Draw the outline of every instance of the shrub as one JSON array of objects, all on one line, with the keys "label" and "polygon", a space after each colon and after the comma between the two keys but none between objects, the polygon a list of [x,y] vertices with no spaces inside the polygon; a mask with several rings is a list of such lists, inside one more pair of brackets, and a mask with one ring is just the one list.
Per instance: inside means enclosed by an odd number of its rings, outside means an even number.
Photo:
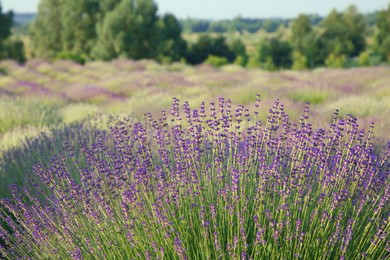
[{"label": "shrub", "polygon": [[186,58],[187,62],[194,65],[203,63],[210,55],[221,57],[225,57],[229,62],[233,62],[237,55],[226,42],[225,37],[221,36],[214,38],[207,35],[202,35],[195,44],[193,44],[189,50]]},{"label": "shrub", "polygon": [[307,57],[298,51],[294,51],[293,54],[293,62],[292,69],[295,70],[303,70],[308,68],[308,62]]},{"label": "shrub", "polygon": [[358,62],[359,66],[370,66],[370,53],[367,51],[360,53],[359,57],[358,58]]},{"label": "shrub", "polygon": [[86,61],[86,59],[85,55],[82,55],[69,52],[61,52],[57,54],[55,58],[57,60],[70,60],[82,65],[84,65]]},{"label": "shrub", "polygon": [[248,63],[249,58],[244,56],[239,55],[239,57],[238,55],[234,61],[234,64],[238,65],[242,67],[245,67]]},{"label": "shrub", "polygon": [[26,60],[25,54],[24,51],[24,45],[22,41],[18,39],[8,38],[2,42],[0,42],[0,59],[13,59],[21,63],[25,62]]},{"label": "shrub", "polygon": [[326,66],[332,68],[342,68],[346,67],[347,61],[347,59],[345,55],[337,55],[333,53],[328,56],[328,57],[325,61]]},{"label": "shrub", "polygon": [[[265,41],[260,45],[259,50],[259,59],[260,63],[265,64],[264,67],[269,70],[280,69],[287,69],[291,67],[292,63],[292,48],[289,42],[280,39],[275,37]],[[269,65],[272,64],[272,66]]]},{"label": "shrub", "polygon": [[[308,120],[308,105],[297,125],[290,123],[283,106],[277,100],[271,109],[265,124],[250,116],[249,109],[242,106],[232,109],[230,100],[220,99],[218,104],[211,103],[207,113],[203,102],[198,109],[192,110],[186,102],[180,110],[178,100],[174,98],[169,117],[164,111],[157,121],[149,114],[145,123],[133,123],[122,120],[110,128],[114,147],[110,148],[99,137],[92,146],[81,145],[87,167],[78,167],[78,158],[74,157],[74,168],[67,164],[64,156],[53,157],[51,167],[34,166],[34,172],[53,194],[41,202],[25,191],[20,193],[11,185],[13,200],[0,200],[5,210],[0,214],[12,233],[1,227],[0,236],[6,245],[0,249],[5,258],[14,259],[21,257],[37,259],[67,258],[130,259],[289,259],[293,258],[312,259],[358,259],[364,257],[371,259],[385,259],[389,257],[390,226],[389,211],[390,186],[389,169],[390,143],[383,155],[375,154],[371,142],[372,128],[366,137],[360,130],[355,118],[349,116],[344,120],[334,120],[328,129],[313,130]],[[80,181],[73,180],[71,168],[80,175]],[[257,98],[255,116],[259,103]]]},{"label": "shrub", "polygon": [[330,95],[331,94],[323,90],[314,90],[305,88],[301,90],[297,90],[293,92],[288,95],[293,101],[297,102],[301,102],[313,104],[321,104],[326,101],[326,100]]},{"label": "shrub", "polygon": [[213,55],[209,55],[207,59],[203,62],[206,64],[208,64],[215,67],[221,67],[228,64],[229,62],[226,57],[221,57]]},{"label": "shrub", "polygon": [[[16,184],[20,187],[29,186],[28,179],[25,173],[31,171],[34,164],[38,163],[47,168],[50,164],[50,160],[53,154],[62,154],[65,142],[70,146],[75,147],[73,152],[78,158],[80,153],[78,143],[79,142],[89,145],[95,142],[97,136],[104,137],[106,142],[110,141],[103,126],[102,127],[100,121],[105,121],[104,117],[99,115],[77,124],[71,124],[63,125],[51,130],[45,129],[45,131],[40,127],[41,131],[33,136],[28,138],[25,133],[19,134],[21,141],[21,145],[13,147],[3,151],[0,145],[0,198],[11,197],[7,186],[11,184]],[[75,173],[78,179],[80,174]],[[113,119],[109,118],[106,120],[110,121]]]},{"label": "shrub", "polygon": [[6,67],[0,67],[0,75],[4,75],[4,76],[8,75],[8,71]]}]

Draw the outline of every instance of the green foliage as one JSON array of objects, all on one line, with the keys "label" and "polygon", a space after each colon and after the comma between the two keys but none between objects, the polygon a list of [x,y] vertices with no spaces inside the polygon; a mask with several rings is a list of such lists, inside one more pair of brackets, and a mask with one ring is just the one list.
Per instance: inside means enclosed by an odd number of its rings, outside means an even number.
[{"label": "green foliage", "polygon": [[97,43],[93,50],[93,57],[96,59],[110,60],[118,57],[122,58],[141,59],[147,58],[150,59],[156,59],[169,56],[173,60],[179,60],[185,49],[185,43],[180,37],[180,29],[175,18],[171,15],[166,15],[161,22],[157,14],[157,6],[152,0],[138,0],[136,1],[122,0],[114,9],[106,14],[102,22],[97,29]]},{"label": "green foliage", "polygon": [[389,36],[385,38],[385,39],[382,43],[381,45],[380,52],[382,55],[383,60],[390,62],[390,34]]},{"label": "green foliage", "polygon": [[308,66],[308,61],[305,55],[304,55],[298,51],[294,51],[293,54],[293,62],[292,69],[295,70],[302,70],[307,68]]},{"label": "green foliage", "polygon": [[221,67],[228,64],[229,62],[226,57],[220,57],[213,55],[209,55],[207,59],[203,62],[206,64],[213,65],[211,66],[217,67]]},{"label": "green foliage", "polygon": [[13,59],[21,63],[25,62],[26,60],[24,53],[24,46],[23,42],[17,39],[10,38],[8,38],[3,41],[4,42],[0,42],[0,59]]},{"label": "green foliage", "polygon": [[322,57],[329,57],[332,53],[338,56],[354,57],[359,55],[360,52],[364,51],[366,45],[366,41],[365,39],[367,30],[367,26],[363,15],[360,14],[355,6],[351,5],[346,11],[345,13],[340,13],[333,9],[327,17],[326,17],[321,25],[324,31],[321,37],[321,41]]},{"label": "green foliage", "polygon": [[13,16],[13,12],[3,13],[2,10],[1,0],[0,3],[0,42],[6,39],[7,38],[11,35],[11,31]]},{"label": "green foliage", "polygon": [[5,67],[0,67],[0,75],[7,75],[8,73],[8,69]]},{"label": "green foliage", "polygon": [[[308,67],[312,68],[321,63],[318,59],[318,37],[317,33],[313,30],[309,16],[305,15],[299,15],[299,17],[294,20],[291,25],[291,35],[290,39],[293,49],[294,47],[295,52],[300,54],[306,59],[305,63],[304,68]],[[294,64],[295,62],[298,57],[294,57]],[[295,66],[301,67],[304,64],[298,65]]]},{"label": "green foliage", "polygon": [[371,96],[366,95],[364,96],[351,95],[338,99],[331,103],[326,106],[327,110],[330,111],[336,107],[340,110],[340,115],[345,116],[349,114],[356,117],[363,117],[372,116],[384,118],[389,114],[390,110],[390,104],[389,99],[382,99]]},{"label": "green foliage", "polygon": [[0,97],[0,134],[4,133],[12,129],[17,127],[32,126],[42,126],[53,125],[57,123],[61,120],[57,113],[57,105],[51,104],[51,100],[45,100],[37,98],[31,98],[25,97],[13,98],[5,96]]},{"label": "green foliage", "polygon": [[161,50],[159,55],[165,57],[169,58],[170,63],[174,61],[178,61],[186,55],[187,49],[187,44],[185,40],[181,36],[181,28],[179,22],[174,15],[170,14],[165,14],[161,21],[162,22],[161,37],[162,39],[159,45],[159,47]]},{"label": "green foliage", "polygon": [[377,17],[377,21],[376,26],[377,24],[378,31],[375,38],[376,48],[381,55],[383,60],[385,60],[390,61],[390,4],[389,4],[387,9],[379,12]]},{"label": "green foliage", "polygon": [[20,62],[25,62],[24,49],[24,45],[20,40],[16,40],[10,37],[11,35],[11,29],[13,21],[13,12],[3,13],[2,11],[1,0],[0,3],[0,59],[14,59]]},{"label": "green foliage", "polygon": [[[282,25],[287,25],[290,21],[290,19],[271,18],[267,19],[260,19],[244,18],[239,16],[231,20],[202,20],[189,18],[180,20],[181,25],[183,29],[186,33],[204,33],[208,32],[215,33],[238,32],[245,32],[254,33],[260,30],[264,30],[268,32],[274,32]],[[312,22],[317,23],[321,18],[315,15],[310,17]]]},{"label": "green foliage", "polygon": [[343,15],[344,22],[347,28],[348,37],[351,42],[353,46],[350,56],[354,57],[358,56],[360,52],[364,51],[366,47],[366,41],[367,25],[363,15],[359,12],[356,6],[352,5],[347,8],[347,9]]},{"label": "green foliage", "polygon": [[242,66],[246,66],[249,60],[249,57],[246,50],[246,47],[243,42],[239,39],[235,39],[230,45],[231,50],[235,53],[236,57],[236,58],[234,61],[235,64]]},{"label": "green foliage", "polygon": [[62,2],[61,11],[61,18],[62,29],[60,33],[62,46],[62,51],[71,53],[77,56],[85,56],[89,57],[92,49],[96,41],[96,31],[95,27],[100,18],[99,0],[67,0]]},{"label": "green foliage", "polygon": [[259,55],[260,54],[256,53],[255,54],[250,56],[248,61],[247,66],[249,68],[259,68],[260,66],[260,62]]},{"label": "green foliage", "polygon": [[215,38],[213,38],[207,35],[202,35],[195,44],[190,47],[189,52],[187,56],[187,61],[191,64],[199,64],[203,62],[211,55],[222,57],[224,57],[230,62],[234,62],[236,55],[231,48],[227,45],[226,40],[223,36],[219,36]]},{"label": "green foliage", "polygon": [[121,1],[114,9],[107,12],[104,17],[101,23],[97,27],[97,42],[92,51],[92,55],[94,59],[109,60],[113,59],[117,57],[125,58],[134,55],[130,52],[132,48],[131,43],[136,41],[132,37],[131,26],[133,22],[134,16],[128,11],[129,5],[131,9],[131,6],[125,1]]},{"label": "green foliage", "polygon": [[280,39],[275,37],[274,37],[269,40],[264,41],[261,45],[259,51],[260,62],[265,69],[272,70],[282,68],[287,69],[291,67],[292,63],[292,48],[289,42]]},{"label": "green foliage", "polygon": [[70,53],[72,52],[67,52],[63,51],[63,52],[58,53],[55,58],[57,60],[71,60],[77,63],[82,65],[85,64],[86,60],[85,56],[80,54]]},{"label": "green foliage", "polygon": [[347,59],[345,55],[341,55],[333,53],[331,53],[327,58],[325,61],[326,66],[332,68],[342,68],[346,67]]},{"label": "green foliage", "polygon": [[61,14],[62,0],[41,0],[38,9],[38,13],[36,17],[32,23],[29,29],[29,35],[31,40],[30,45],[32,51],[32,55],[36,57],[46,58],[50,59],[55,57],[58,53],[62,51],[62,44],[61,33],[60,33],[63,29],[63,25],[61,21]]},{"label": "green foliage", "polygon": [[370,64],[370,53],[367,51],[360,53],[359,57],[358,58],[358,62],[359,66],[369,66]]},{"label": "green foliage", "polygon": [[189,18],[182,20],[180,20],[181,26],[182,27],[184,32],[188,33],[192,33],[207,32],[209,27],[209,24],[210,22],[206,20],[201,20]]},{"label": "green foliage", "polygon": [[71,0],[67,1],[57,0],[42,0],[39,7],[39,12],[30,29],[31,44],[33,56],[52,59],[57,58],[71,59],[81,63],[91,59],[110,60],[117,58],[146,59],[163,59],[163,57],[169,57],[171,61],[177,61],[185,55],[186,43],[181,37],[181,29],[177,20],[173,15],[166,15],[161,19],[157,14],[157,5],[151,0]]},{"label": "green foliage", "polygon": [[320,104],[326,101],[326,100],[329,96],[329,93],[325,91],[312,89],[307,89],[297,90],[293,92],[288,95],[293,101],[298,102],[314,104]]},{"label": "green foliage", "polygon": [[239,57],[238,55],[234,61],[234,64],[238,65],[242,67],[248,66],[247,65],[249,61],[249,57],[247,57],[239,55]]},{"label": "green foliage", "polygon": [[93,116],[99,112],[99,107],[95,106],[97,105],[81,103],[76,103],[78,104],[71,104],[59,110],[59,114],[61,115],[62,119],[63,122],[68,124],[81,121],[89,116]]},{"label": "green foliage", "polygon": [[302,42],[303,38],[308,34],[309,34],[313,31],[311,23],[308,16],[303,14],[302,14],[292,21],[291,26],[291,38],[293,46],[299,50],[303,49],[304,48],[304,44]]}]

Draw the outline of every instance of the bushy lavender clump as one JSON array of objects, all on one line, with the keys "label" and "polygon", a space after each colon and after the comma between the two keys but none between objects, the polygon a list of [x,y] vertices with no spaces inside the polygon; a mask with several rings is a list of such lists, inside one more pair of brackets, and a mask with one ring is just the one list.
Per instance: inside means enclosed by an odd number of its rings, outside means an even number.
[{"label": "bushy lavender clump", "polygon": [[[79,142],[89,145],[95,142],[98,135],[106,141],[111,140],[109,133],[100,126],[105,126],[110,122],[116,122],[116,118],[110,117],[106,118],[101,115],[96,115],[83,122],[61,125],[47,133],[43,131],[35,137],[25,139],[21,146],[8,149],[5,151],[0,151],[0,198],[11,197],[8,187],[11,184],[16,184],[18,187],[29,186],[30,184],[26,177],[26,171],[30,171],[33,165],[38,162],[45,167],[50,165],[50,160],[53,154],[57,154],[68,147],[73,146]],[[80,149],[76,147],[71,151],[78,159],[78,164],[83,166],[83,160],[80,160]],[[77,171],[73,171],[74,175],[78,180],[80,175]],[[67,158],[70,164],[73,158]]]},{"label": "bushy lavender clump", "polygon": [[[148,113],[146,123],[129,123],[126,119],[111,127],[114,149],[109,149],[99,137],[95,145],[82,147],[87,164],[87,168],[78,168],[81,181],[72,180],[70,169],[76,169],[78,158],[74,158],[75,167],[67,165],[63,156],[53,157],[51,168],[45,169],[39,165],[34,166],[34,172],[52,193],[43,201],[36,199],[25,190],[22,195],[12,186],[13,200],[2,200],[3,208],[1,215],[8,228],[1,228],[0,235],[4,245],[0,250],[4,257],[11,259],[22,257],[36,259],[228,259],[355,259],[387,259],[390,255],[390,161],[390,143],[381,155],[375,153],[371,143],[372,128],[366,136],[360,129],[355,118],[349,117],[344,120],[334,120],[329,129],[314,131],[308,121],[308,105],[298,125],[291,124],[281,104],[277,100],[270,110],[265,126],[257,118],[257,110],[252,118],[248,109],[241,105],[232,111],[230,100],[220,99],[217,105],[212,103],[208,114],[203,103],[197,110],[191,110],[187,102],[180,110],[178,100],[174,99],[169,116],[164,111],[157,121]],[[258,98],[254,107],[260,106]]]}]

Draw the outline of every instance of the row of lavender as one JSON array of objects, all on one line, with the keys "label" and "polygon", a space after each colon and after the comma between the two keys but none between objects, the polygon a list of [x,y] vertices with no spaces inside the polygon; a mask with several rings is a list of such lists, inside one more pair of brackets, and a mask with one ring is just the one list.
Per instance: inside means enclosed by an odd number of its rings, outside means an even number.
[{"label": "row of lavender", "polygon": [[13,199],[1,199],[2,209],[0,215],[4,223],[0,230],[1,252],[4,258],[60,259],[236,259],[327,259],[346,258],[387,259],[390,255],[390,142],[385,151],[378,155],[371,143],[373,125],[366,134],[360,129],[356,119],[350,116],[342,120],[337,120],[337,112],[329,128],[314,131],[309,121],[309,111],[307,106],[298,124],[292,124],[280,101],[275,101],[264,124],[259,119],[259,97],[252,112],[243,105],[233,109],[230,100],[220,99],[218,104],[211,103],[208,112],[203,102],[198,109],[191,109],[187,102],[181,108],[178,100],[174,98],[170,113],[163,112],[158,120],[147,114],[145,122],[137,123],[125,118],[110,128],[110,135],[97,135],[93,145],[79,144],[83,155],[76,155],[73,147],[66,144],[67,156],[54,156],[50,167],[35,165],[29,181],[36,182],[34,191],[20,190],[15,186],[11,186]]}]

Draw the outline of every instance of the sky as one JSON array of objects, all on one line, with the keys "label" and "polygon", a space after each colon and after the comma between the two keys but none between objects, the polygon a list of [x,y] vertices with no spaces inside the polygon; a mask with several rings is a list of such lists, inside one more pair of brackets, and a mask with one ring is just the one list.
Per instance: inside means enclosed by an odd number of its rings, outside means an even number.
[{"label": "sky", "polygon": [[[353,1],[345,0],[328,0],[324,1],[318,0],[156,0],[160,14],[169,13],[173,13],[176,17],[181,18],[215,19],[213,20],[224,19],[231,19],[239,15],[248,18],[268,18],[272,17],[287,18],[293,18],[301,13],[326,15],[334,8],[340,11],[344,10],[351,4],[355,4],[358,8],[360,12],[366,13],[381,9],[385,9],[390,4],[390,0],[357,0]],[[15,12],[36,12],[39,0],[0,0],[4,11],[7,11],[11,9]]]}]

